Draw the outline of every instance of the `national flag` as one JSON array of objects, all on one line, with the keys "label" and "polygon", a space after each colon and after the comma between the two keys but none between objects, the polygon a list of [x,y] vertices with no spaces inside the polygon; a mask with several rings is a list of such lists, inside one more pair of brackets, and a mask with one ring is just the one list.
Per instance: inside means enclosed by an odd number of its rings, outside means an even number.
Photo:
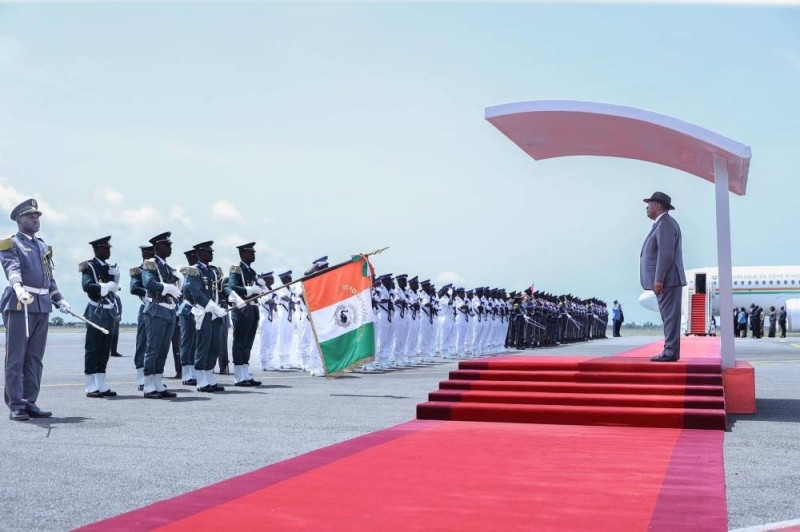
[{"label": "national flag", "polygon": [[372,267],[365,255],[355,255],[351,261],[324,271],[320,274],[303,282],[305,297],[311,322],[320,351],[326,375],[333,374],[372,360],[375,353],[375,336],[371,294],[372,282]]}]

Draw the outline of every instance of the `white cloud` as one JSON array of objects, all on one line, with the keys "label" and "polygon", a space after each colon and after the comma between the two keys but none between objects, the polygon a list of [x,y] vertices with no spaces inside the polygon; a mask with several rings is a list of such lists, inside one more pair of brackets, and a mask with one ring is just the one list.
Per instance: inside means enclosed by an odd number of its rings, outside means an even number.
[{"label": "white cloud", "polygon": [[143,206],[137,209],[129,209],[123,211],[121,221],[127,225],[140,227],[148,225],[153,220],[157,218],[157,210],[150,206]]},{"label": "white cloud", "polygon": [[452,271],[445,271],[440,273],[436,277],[436,284],[441,285],[451,283],[457,285],[463,284],[465,280],[464,277],[457,273]]},{"label": "white cloud", "polygon": [[212,205],[212,214],[215,219],[232,221],[242,225],[245,223],[243,217],[232,203],[226,200],[220,200]]},{"label": "white cloud", "polygon": [[124,196],[120,193],[116,191],[109,190],[103,194],[103,201],[104,201],[111,205],[120,205],[124,200]]},{"label": "white cloud", "polygon": [[175,220],[182,224],[183,226],[192,229],[193,225],[190,218],[187,216],[186,211],[182,206],[173,205],[170,210],[170,219]]}]

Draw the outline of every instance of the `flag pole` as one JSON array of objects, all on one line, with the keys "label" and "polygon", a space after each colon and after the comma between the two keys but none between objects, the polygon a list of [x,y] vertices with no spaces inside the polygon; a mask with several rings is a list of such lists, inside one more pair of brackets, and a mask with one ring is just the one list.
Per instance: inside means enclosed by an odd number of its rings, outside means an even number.
[{"label": "flag pole", "polygon": [[[292,285],[308,280],[346,265],[352,263],[354,259],[350,259],[339,263],[321,270],[302,277],[280,286],[242,300],[242,302],[247,303],[258,300],[260,298]],[[381,253],[389,247],[385,246],[368,253],[362,253],[358,255],[364,258]],[[227,309],[227,312],[231,312],[235,307]]]}]

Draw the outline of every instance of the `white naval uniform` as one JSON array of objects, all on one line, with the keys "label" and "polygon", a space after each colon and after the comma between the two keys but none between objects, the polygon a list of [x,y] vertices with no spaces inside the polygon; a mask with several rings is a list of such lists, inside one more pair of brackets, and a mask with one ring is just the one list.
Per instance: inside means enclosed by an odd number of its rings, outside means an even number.
[{"label": "white naval uniform", "polygon": [[436,335],[437,324],[435,303],[435,299],[423,290],[420,290],[418,295],[420,304],[419,319],[418,352],[421,358],[422,362],[432,362],[434,351],[434,343]]},{"label": "white naval uniform", "polygon": [[393,365],[401,367],[406,366],[404,359],[411,310],[407,308],[408,302],[406,292],[401,287],[397,287],[391,291],[391,295],[395,311],[392,318],[393,322],[393,345],[391,350],[393,357]]},{"label": "white naval uniform", "polygon": [[437,332],[437,351],[442,358],[449,358],[455,355],[455,312],[452,301],[449,295],[445,294],[439,298],[439,328]]},{"label": "white naval uniform", "polygon": [[[277,344],[276,348],[278,356],[278,361],[281,368],[286,369],[291,367],[292,354],[296,349],[295,335],[296,329],[296,319],[294,305],[294,296],[290,287],[285,287],[277,291],[279,304],[278,306],[280,317],[277,338]],[[286,296],[292,300],[292,305],[288,301],[281,299]]]},{"label": "white naval uniform", "polygon": [[456,311],[455,326],[455,356],[462,357],[469,354],[468,348],[471,352],[471,347],[468,343],[471,337],[470,320],[471,306],[469,300],[456,296],[454,300],[454,307]]},{"label": "white naval uniform", "polygon": [[[277,293],[273,293],[265,296],[260,299],[259,306],[261,317],[260,342],[259,352],[262,370],[267,371],[277,370],[280,364],[277,349],[281,316]],[[275,302],[274,308],[270,311],[269,302]]]},{"label": "white naval uniform", "polygon": [[417,361],[418,351],[421,311],[419,308],[419,297],[418,293],[408,287],[405,291],[408,304],[407,312],[408,328],[405,346],[404,361],[406,365],[412,365]]},{"label": "white naval uniform", "polygon": [[391,360],[393,337],[393,311],[390,305],[391,296],[388,290],[385,286],[381,285],[373,289],[373,300],[376,306],[375,316],[376,320],[377,341],[376,348],[376,362],[380,367],[387,368],[391,365]]}]

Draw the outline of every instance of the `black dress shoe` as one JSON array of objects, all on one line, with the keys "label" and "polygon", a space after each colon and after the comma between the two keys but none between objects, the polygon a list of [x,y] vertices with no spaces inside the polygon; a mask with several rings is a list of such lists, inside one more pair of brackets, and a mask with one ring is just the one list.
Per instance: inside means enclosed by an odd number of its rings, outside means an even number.
[{"label": "black dress shoe", "polygon": [[39,409],[36,405],[30,405],[25,408],[25,413],[27,413],[29,417],[34,418],[47,418],[52,416],[52,412]]},{"label": "black dress shoe", "polygon": [[224,386],[221,385],[217,383],[211,385],[215,392],[223,391],[225,390]]},{"label": "black dress shoe", "polygon": [[138,386],[137,384],[137,390],[139,391],[143,391],[144,384],[143,386],[143,384],[139,384]]},{"label": "black dress shoe", "polygon": [[149,392],[145,392],[143,395],[144,398],[156,399],[160,399],[162,398],[161,394],[162,393],[155,390]]},{"label": "black dress shoe", "polygon": [[103,397],[100,391],[98,390],[94,390],[96,391],[88,392],[86,393],[86,397],[95,398],[101,398]]},{"label": "black dress shoe", "polygon": [[248,380],[251,384],[251,386],[259,386],[263,383],[252,378]]},{"label": "black dress shoe", "polygon": [[210,393],[214,393],[216,391],[213,385],[206,385],[206,386],[200,387],[197,388],[197,391],[202,392]]},{"label": "black dress shoe", "polygon": [[168,379],[182,379],[182,374],[178,373],[171,377],[165,377]]},{"label": "black dress shoe", "polygon": [[177,397],[177,394],[168,390],[162,390],[164,391],[159,392],[161,398],[173,398]]},{"label": "black dress shoe", "polygon": [[103,397],[116,397],[117,395],[117,393],[109,389],[108,390],[101,392],[100,392]]},{"label": "black dress shoe", "polygon": [[189,385],[196,386],[197,384],[197,383],[196,379],[189,379],[182,381],[183,386],[184,385]]},{"label": "black dress shoe", "polygon": [[122,357],[125,356],[119,353],[113,353],[109,356],[116,357]]},{"label": "black dress shoe", "polygon": [[26,421],[30,419],[29,415],[25,412],[24,408],[19,410],[12,410],[9,415],[9,420],[20,421]]},{"label": "black dress shoe", "polygon": [[662,354],[652,357],[650,360],[654,362],[673,362],[678,361],[678,357],[674,357],[666,355],[662,353]]},{"label": "black dress shoe", "polygon": [[249,387],[253,386],[253,385],[250,380],[242,380],[244,381],[239,381],[234,383],[234,386],[243,387]]}]

